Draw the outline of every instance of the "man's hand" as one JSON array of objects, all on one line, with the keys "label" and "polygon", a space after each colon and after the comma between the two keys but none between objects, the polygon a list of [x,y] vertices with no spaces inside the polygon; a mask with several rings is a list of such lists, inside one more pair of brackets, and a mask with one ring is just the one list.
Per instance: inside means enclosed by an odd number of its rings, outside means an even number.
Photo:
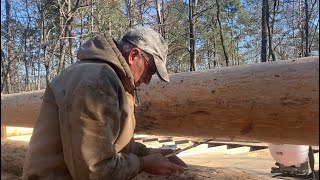
[{"label": "man's hand", "polygon": [[[151,148],[148,150],[148,154],[161,153],[163,156],[173,153],[173,150],[171,149],[163,149]],[[175,155],[171,155],[173,156],[168,157],[169,161],[176,164],[187,168],[187,166],[180,158]]]},{"label": "man's hand", "polygon": [[[144,168],[143,171],[144,171],[151,174],[158,175],[169,175],[178,171],[183,171],[187,169],[186,167],[187,166],[183,163],[185,166],[182,166],[178,164],[175,163],[177,162],[170,162],[168,158],[164,157],[161,153],[153,153],[149,155],[143,157],[144,164]],[[178,162],[176,163],[180,163],[182,162]],[[179,158],[178,159],[181,161]]]},{"label": "man's hand", "polygon": [[175,155],[171,155],[173,156],[168,157],[169,161],[176,164],[186,168],[188,167],[180,158]]}]

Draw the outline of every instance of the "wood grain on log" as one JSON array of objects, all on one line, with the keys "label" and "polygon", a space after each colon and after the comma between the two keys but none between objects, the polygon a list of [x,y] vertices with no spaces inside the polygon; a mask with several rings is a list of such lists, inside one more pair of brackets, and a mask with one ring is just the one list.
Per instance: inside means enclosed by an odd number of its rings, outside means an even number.
[{"label": "wood grain on log", "polygon": [[254,140],[275,143],[319,145],[319,57],[313,57],[248,65],[193,72],[175,74],[170,77],[170,83],[161,83],[157,78],[147,86],[142,86],[138,93],[141,104],[136,110],[137,124],[136,132],[158,135],[212,137],[245,140]]},{"label": "wood grain on log", "polygon": [[1,101],[1,124],[6,124],[7,126],[22,127],[33,127],[34,124],[37,118],[41,106],[44,90],[37,90],[39,91],[34,91],[4,95],[1,96],[2,100]]},{"label": "wood grain on log", "polygon": [[[176,136],[188,136],[209,138],[213,137],[286,144],[296,144],[319,145],[319,56],[312,57],[247,65],[192,72],[172,74],[170,77],[171,83],[165,83],[154,77],[151,83],[147,86],[141,86],[138,90],[138,97],[142,103],[136,109],[137,133]],[[7,95],[3,96],[1,111],[2,123],[12,126],[21,126],[32,127],[40,108],[40,104],[43,91]]]}]

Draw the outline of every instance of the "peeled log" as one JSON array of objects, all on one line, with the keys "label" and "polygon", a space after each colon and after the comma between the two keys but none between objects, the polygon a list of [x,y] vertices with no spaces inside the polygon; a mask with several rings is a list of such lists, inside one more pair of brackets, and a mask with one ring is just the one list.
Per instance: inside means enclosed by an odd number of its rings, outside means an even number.
[{"label": "peeled log", "polygon": [[161,83],[157,79],[148,86],[143,86],[138,93],[141,104],[136,110],[137,124],[136,132],[159,135],[186,136],[211,137],[245,140],[255,140],[274,143],[319,145],[319,56],[299,59],[230,67],[211,70],[174,74],[170,78],[170,83]]},{"label": "peeled log", "polygon": [[[319,145],[319,56],[312,57],[256,64],[222,68],[211,70],[172,74],[170,77],[171,83],[164,83],[155,77],[148,86],[142,86],[138,90],[140,105],[136,109],[136,116],[137,122],[136,133],[172,136],[188,136],[210,138],[214,137],[219,138],[287,144]],[[15,94],[3,96],[1,110],[2,122],[10,126],[23,126],[32,127],[38,113],[43,91],[27,94]]]},{"label": "peeled log", "polygon": [[4,95],[1,96],[1,124],[4,124],[8,126],[21,127],[28,127],[32,128],[37,118],[38,114],[39,113],[42,101],[44,92],[44,90],[37,90],[39,91],[34,91]]}]

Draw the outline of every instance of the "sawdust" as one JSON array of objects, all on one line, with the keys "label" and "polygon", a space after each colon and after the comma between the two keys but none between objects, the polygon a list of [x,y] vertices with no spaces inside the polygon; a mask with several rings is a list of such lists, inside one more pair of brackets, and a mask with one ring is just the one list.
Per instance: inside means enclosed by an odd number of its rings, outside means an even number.
[{"label": "sawdust", "polygon": [[[201,167],[202,168],[192,168],[185,172],[181,173],[176,173],[172,175],[168,176],[155,176],[150,174],[144,173],[139,174],[136,178],[132,179],[135,180],[271,180],[271,178],[269,178],[258,176],[251,175],[237,170],[223,169],[217,169]],[[21,175],[15,174],[5,171],[1,171],[1,179],[6,180],[21,180]]]},{"label": "sawdust", "polygon": [[[216,164],[214,167],[191,165],[189,165],[189,170],[182,173],[177,173],[170,176],[157,176],[151,175],[147,173],[141,173],[134,179],[139,180],[200,180],[206,180],[210,179],[217,180],[258,180],[269,179],[271,178],[251,174],[247,172],[237,169],[231,169],[228,167],[220,167]],[[24,158],[27,148],[29,142],[23,141],[13,141],[1,139],[1,179],[10,180],[17,180],[21,179],[22,169]],[[213,162],[219,161],[217,158],[211,158],[216,160]],[[221,160],[225,161],[226,156]],[[203,165],[205,164],[203,161]]]},{"label": "sawdust", "polygon": [[1,172],[4,171],[9,172],[13,174],[22,174],[22,172],[23,164],[28,145],[28,142],[22,141],[12,141],[5,139],[1,139]]},{"label": "sawdust", "polygon": [[178,173],[168,176],[156,176],[145,173],[141,173],[133,180],[186,180],[269,180],[273,179],[274,180],[274,178],[265,177],[249,174],[240,170],[225,168],[214,168],[198,166],[189,166],[189,170],[186,171],[182,173]]},{"label": "sawdust", "polygon": [[21,180],[21,176],[17,174],[13,174],[12,172],[8,172],[3,170],[1,170],[1,179],[4,180]]},{"label": "sawdust", "polygon": [[[256,171],[256,173],[253,169],[247,168],[251,170],[250,171],[243,169],[244,165],[250,162],[256,162],[256,164],[253,163],[252,166],[256,167],[257,165],[262,163],[267,164],[267,161],[270,154],[267,149],[245,154],[240,157],[230,156],[218,154],[214,156],[213,155],[209,156],[203,153],[203,157],[199,156],[191,158],[189,157],[185,157],[187,161],[189,166],[188,170],[182,173],[178,173],[168,176],[156,176],[146,173],[142,173],[132,180],[273,180],[278,178],[272,178],[267,176],[260,173],[262,171]],[[5,146],[7,148],[1,148],[1,179],[10,180],[21,180],[22,168],[23,162],[28,143],[27,141],[9,141],[1,138],[1,146]],[[202,166],[192,165],[188,163],[194,162],[199,164],[200,161]],[[248,157],[255,157],[252,159],[248,159]],[[265,169],[264,166],[259,167]],[[269,170],[271,166],[267,166]],[[272,165],[274,164],[271,158]],[[318,158],[316,158],[317,163],[318,162]]]},{"label": "sawdust", "polygon": [[[139,180],[199,180],[210,179],[223,180],[254,180],[267,179],[260,176],[255,175],[251,175],[246,172],[225,168],[216,168],[200,166],[193,165],[189,165],[189,170],[182,173],[177,173],[170,176],[156,176],[145,173],[140,174],[134,179]],[[1,179],[10,180],[17,180],[21,179],[23,161],[27,148],[28,142],[18,141],[9,141],[1,138]]]}]

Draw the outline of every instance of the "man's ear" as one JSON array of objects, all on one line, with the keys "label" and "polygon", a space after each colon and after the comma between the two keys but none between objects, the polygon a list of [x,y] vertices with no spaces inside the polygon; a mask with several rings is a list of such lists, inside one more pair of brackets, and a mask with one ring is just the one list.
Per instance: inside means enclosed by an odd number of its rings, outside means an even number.
[{"label": "man's ear", "polygon": [[128,64],[131,65],[135,62],[133,61],[136,61],[140,59],[141,50],[138,48],[132,48],[129,53],[128,56]]}]

